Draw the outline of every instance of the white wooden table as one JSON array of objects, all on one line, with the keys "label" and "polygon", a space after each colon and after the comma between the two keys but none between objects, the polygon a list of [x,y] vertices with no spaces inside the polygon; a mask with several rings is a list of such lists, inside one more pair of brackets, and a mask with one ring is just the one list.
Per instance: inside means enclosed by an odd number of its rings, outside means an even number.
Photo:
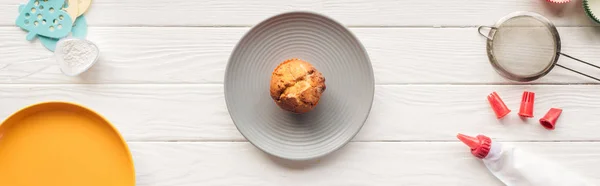
[{"label": "white wooden table", "polygon": [[[62,75],[52,55],[38,41],[31,43],[25,40],[26,33],[14,25],[18,5],[26,0],[0,0],[0,118],[4,118],[18,109],[37,102],[54,100],[73,101],[94,109],[114,123],[127,140],[133,153],[139,186],[248,185],[255,186],[306,185],[330,186],[335,185],[501,185],[455,136],[459,131],[466,134],[485,134],[504,142],[510,142],[552,160],[600,183],[600,108],[600,84],[562,69],[556,69],[542,79],[529,84],[516,84],[500,77],[489,64],[485,51],[485,39],[477,33],[476,26],[492,24],[512,11],[533,11],[545,15],[559,26],[564,52],[600,64],[600,29],[585,16],[579,0],[563,6],[551,6],[543,0],[431,0],[423,1],[377,0],[253,0],[95,0],[86,16],[90,25],[88,39],[96,43],[102,52],[100,60],[90,72],[75,78]],[[228,57],[235,44],[250,27],[273,15],[291,10],[309,10],[327,15],[350,27],[367,49],[373,64],[377,86],[372,112],[364,128],[355,139],[341,150],[319,160],[304,162],[291,162],[270,157],[247,142],[236,129],[227,112],[223,94],[223,76]],[[536,92],[535,119],[521,121],[517,115],[521,93],[526,90]],[[496,90],[514,112],[501,121],[496,119],[486,100],[486,95]],[[547,131],[536,122],[550,107],[562,107],[564,111],[555,131]],[[563,57],[560,63],[582,67]]]}]

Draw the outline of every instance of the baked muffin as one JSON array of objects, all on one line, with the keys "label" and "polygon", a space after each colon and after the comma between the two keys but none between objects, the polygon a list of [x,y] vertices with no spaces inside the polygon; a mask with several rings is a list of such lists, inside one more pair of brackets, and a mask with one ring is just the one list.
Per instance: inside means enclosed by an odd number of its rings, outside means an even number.
[{"label": "baked muffin", "polygon": [[313,66],[308,62],[298,59],[291,59],[283,62],[276,67],[272,73],[270,85],[270,94],[272,98],[279,107],[285,110],[296,113],[305,113],[316,107],[322,94],[326,90],[325,79],[321,73]]}]

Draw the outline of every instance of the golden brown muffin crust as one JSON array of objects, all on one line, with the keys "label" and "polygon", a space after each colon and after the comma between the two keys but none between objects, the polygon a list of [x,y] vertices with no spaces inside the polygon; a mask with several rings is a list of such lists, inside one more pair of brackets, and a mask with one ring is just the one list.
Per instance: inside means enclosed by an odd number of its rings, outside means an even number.
[{"label": "golden brown muffin crust", "polygon": [[325,79],[321,73],[313,66],[308,62],[298,59],[291,59],[283,62],[276,67],[273,72],[272,75],[270,87],[270,94],[277,105],[286,110],[297,113],[304,113],[310,111],[317,105],[322,94],[326,90]]}]

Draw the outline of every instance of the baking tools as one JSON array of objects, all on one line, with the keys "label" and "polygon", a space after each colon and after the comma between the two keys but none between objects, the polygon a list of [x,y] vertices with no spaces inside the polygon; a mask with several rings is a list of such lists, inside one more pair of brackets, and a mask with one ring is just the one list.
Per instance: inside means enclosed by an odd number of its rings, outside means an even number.
[{"label": "baking tools", "polygon": [[[71,31],[71,35],[73,38],[84,39],[86,38],[87,34],[87,23],[84,15],[80,16],[79,16],[75,22]],[[56,45],[59,39],[45,37],[41,36],[39,38],[43,46],[47,48],[49,50],[54,52],[56,47]]]},{"label": "baking tools", "polygon": [[66,75],[71,76],[76,76],[84,72],[90,68],[95,64],[98,59],[99,55],[99,50],[97,46],[93,43],[89,41],[81,39],[73,38],[60,39],[56,46],[55,56],[58,63],[62,72]]},{"label": "baking tools", "polygon": [[558,108],[551,108],[546,114],[544,117],[539,120],[540,124],[545,128],[550,130],[554,130],[556,123],[556,122],[561,114],[562,113],[562,109]]},{"label": "baking tools", "polygon": [[459,134],[458,133],[457,138],[470,148],[471,154],[480,159],[489,171],[496,177],[506,185],[511,186],[594,186],[589,180],[542,157],[530,153],[508,143],[502,143],[492,139],[484,135],[478,135],[475,137]]},{"label": "baking tools", "polygon": [[520,106],[519,116],[523,117],[527,117],[529,118],[533,117],[534,102],[535,98],[535,94],[536,93],[532,92],[525,91],[522,96],[522,100]]},{"label": "baking tools", "polygon": [[[59,11],[65,14],[65,12],[71,16],[71,18],[75,18],[70,31],[72,37],[81,39],[85,39],[87,32],[87,22],[85,18],[82,14],[86,12],[90,5],[91,1],[89,0],[66,0]],[[39,35],[39,39],[44,47],[51,51],[55,51],[56,44],[60,38],[68,37],[66,36],[56,37]],[[42,3],[49,1],[47,0],[31,0],[30,3],[33,2],[34,6],[38,6]],[[19,12],[24,14],[23,10],[27,5],[23,4],[19,6]],[[44,14],[39,14],[37,18],[43,20],[49,20],[44,17]],[[54,24],[58,24],[58,20],[53,20],[52,23]],[[55,28],[63,28],[61,24]],[[57,10],[53,9],[52,13]],[[80,4],[81,6],[81,12],[80,9]]]},{"label": "baking tools", "polygon": [[71,17],[65,12],[61,10],[64,3],[64,1],[56,0],[52,1],[44,0],[31,0],[22,10],[16,21],[16,25],[29,32],[26,37],[27,40],[33,40],[37,34],[38,35],[54,38],[61,38],[67,36],[71,29],[73,21]]},{"label": "baking tools", "polygon": [[73,28],[71,32],[71,36],[77,38],[84,39],[87,35],[88,28],[87,21],[84,15],[82,15],[77,18],[77,19],[74,23],[74,24]]},{"label": "baking tools", "polygon": [[505,105],[505,104],[498,94],[495,91],[487,96],[488,101],[494,112],[497,118],[499,119],[505,116],[512,111]]},{"label": "baking tools", "polygon": [[7,118],[0,126],[0,185],[7,186],[51,185],[70,186],[135,186],[135,174],[133,160],[127,145],[117,130],[103,117],[91,110],[76,104],[61,102],[45,102],[26,107]]},{"label": "baking tools", "polygon": [[[600,69],[600,67],[560,52],[561,46],[560,38],[555,26],[546,18],[538,14],[530,12],[514,12],[501,19],[493,27],[481,26],[478,29],[479,33],[487,38],[487,49],[488,57],[492,65],[499,74],[508,79],[521,82],[532,81],[542,77],[550,72],[554,66],[557,66],[590,78],[600,81],[599,79],[575,70],[557,63],[558,60],[561,55],[596,68]],[[485,35],[482,29],[489,29],[489,33]]]},{"label": "baking tools", "polygon": [[80,14],[79,15],[78,4],[78,0],[66,0],[63,6],[63,10],[68,13],[71,18],[73,18],[73,21],[77,20],[76,19]]},{"label": "baking tools", "polygon": [[[78,17],[77,18],[73,24],[71,32],[71,36],[75,38],[84,39],[87,35],[87,22],[84,16],[83,15]],[[48,50],[53,51],[55,50],[56,44],[59,40],[55,38],[51,38],[44,36],[39,36],[38,38],[44,47],[46,47]],[[23,3],[19,8],[19,12],[23,10],[25,6]]]},{"label": "baking tools", "polygon": [[[522,117],[531,118],[533,117],[534,102],[535,98],[535,93],[526,91],[522,94],[522,98],[518,115]],[[487,96],[488,101],[494,112],[497,118],[500,119],[506,116],[511,110],[505,105],[503,101],[500,97],[496,92],[493,92]],[[554,130],[555,123],[558,118],[562,112],[562,109],[556,108],[551,108],[545,116],[539,120],[540,124],[544,127],[550,130]]]},{"label": "baking tools", "polygon": [[78,8],[78,16],[80,16],[84,14],[89,8],[91,4],[92,0],[77,0]]},{"label": "baking tools", "polygon": [[598,15],[600,15],[600,1],[596,0],[583,0],[583,5],[586,15],[595,22],[598,23],[600,23],[600,18],[599,20]]},{"label": "baking tools", "polygon": [[[230,115],[239,131],[254,145],[265,152],[284,159],[301,160],[311,159],[323,156],[340,148],[351,140],[360,130],[368,116],[372,105],[374,94],[374,79],[373,70],[367,53],[357,38],[347,29],[336,21],[321,15],[305,12],[289,12],[272,17],[255,26],[241,39],[233,51],[228,62],[225,75],[224,87],[225,98]],[[299,58],[310,62],[322,73],[327,82],[327,90],[321,98],[318,106],[313,110],[304,114],[292,114],[281,109],[274,103],[269,95],[271,73],[280,62],[291,58]]]}]

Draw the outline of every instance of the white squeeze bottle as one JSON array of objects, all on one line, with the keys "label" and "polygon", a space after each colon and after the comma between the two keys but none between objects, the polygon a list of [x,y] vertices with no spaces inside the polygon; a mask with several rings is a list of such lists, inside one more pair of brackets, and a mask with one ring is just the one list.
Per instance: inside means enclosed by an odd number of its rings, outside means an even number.
[{"label": "white squeeze bottle", "polygon": [[461,134],[456,136],[464,143],[470,147],[472,154],[478,158],[482,159],[485,165],[489,170],[495,176],[508,186],[590,186],[594,185],[577,175],[562,168],[550,161],[542,159],[542,158],[526,152],[512,146],[493,141],[489,137],[482,135],[478,135],[477,137],[473,137]]}]

